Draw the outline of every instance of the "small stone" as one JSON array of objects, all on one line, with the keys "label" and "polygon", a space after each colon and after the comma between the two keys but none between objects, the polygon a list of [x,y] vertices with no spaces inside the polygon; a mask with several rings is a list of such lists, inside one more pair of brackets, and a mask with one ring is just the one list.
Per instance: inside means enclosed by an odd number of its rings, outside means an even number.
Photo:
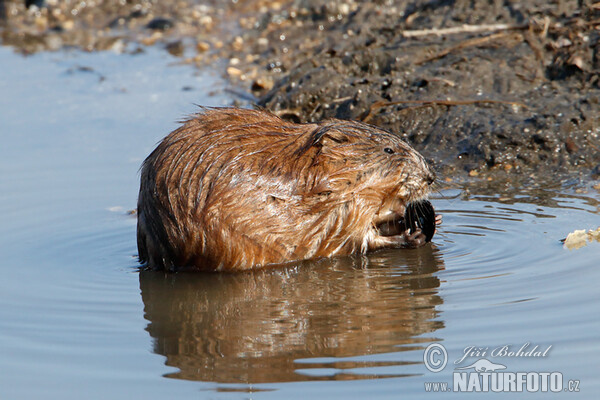
[{"label": "small stone", "polygon": [[243,38],[239,36],[237,36],[234,40],[232,44],[232,48],[237,51],[242,51],[244,42]]},{"label": "small stone", "polygon": [[67,20],[62,23],[62,27],[65,31],[69,31],[73,29],[75,24],[73,20]]},{"label": "small stone", "polygon": [[176,57],[180,57],[183,56],[185,48],[181,40],[180,40],[166,44],[166,50],[172,55]]},{"label": "small stone", "polygon": [[570,64],[575,66],[581,70],[584,71],[586,70],[585,62],[581,56],[574,56],[569,60],[570,62]]},{"label": "small stone", "polygon": [[114,52],[120,54],[124,53],[126,49],[126,45],[123,40],[119,39],[118,39],[114,41],[112,45],[110,45],[109,49]]},{"label": "small stone", "polygon": [[235,77],[239,77],[241,76],[243,72],[239,69],[234,67],[228,67],[227,70],[227,74],[230,76]]},{"label": "small stone", "polygon": [[46,39],[46,45],[48,49],[48,50],[55,51],[59,50],[63,45],[63,41],[61,37],[58,35],[48,35]]},{"label": "small stone", "polygon": [[567,38],[562,37],[564,38],[560,38],[555,42],[554,43],[555,47],[558,48],[568,47],[572,45],[572,42]]},{"label": "small stone", "polygon": [[568,152],[571,153],[576,152],[578,149],[578,147],[572,138],[568,137],[565,142],[565,146]]},{"label": "small stone", "polygon": [[350,13],[350,5],[346,3],[343,3],[338,6],[338,12],[343,15],[346,15]]},{"label": "small stone", "polygon": [[156,31],[149,37],[141,39],[141,43],[147,46],[149,46],[153,45],[163,36],[161,32],[157,31]]},{"label": "small stone", "polygon": [[159,17],[152,19],[146,26],[146,28],[153,30],[164,31],[173,27],[174,23],[169,19],[160,17]]},{"label": "small stone", "polygon": [[469,176],[474,177],[478,176],[479,174],[480,173],[476,170],[473,170],[469,171]]},{"label": "small stone", "polygon": [[36,28],[40,31],[43,31],[47,29],[48,25],[48,20],[46,16],[42,15],[41,15],[35,18],[35,24]]},{"label": "small stone", "polygon": [[203,16],[202,16],[199,21],[200,23],[201,24],[205,26],[212,25],[213,21],[212,17],[207,15]]},{"label": "small stone", "polygon": [[210,44],[206,42],[202,41],[200,42],[198,42],[196,46],[198,52],[205,52],[209,50],[210,48]]},{"label": "small stone", "polygon": [[274,83],[272,79],[266,78],[257,78],[252,84],[251,90],[255,91],[270,90],[274,85]]}]

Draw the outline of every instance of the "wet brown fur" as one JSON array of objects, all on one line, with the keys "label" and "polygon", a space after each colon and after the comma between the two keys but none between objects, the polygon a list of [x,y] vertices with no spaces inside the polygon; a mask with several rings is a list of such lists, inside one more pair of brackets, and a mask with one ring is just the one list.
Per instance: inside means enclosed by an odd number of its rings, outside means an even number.
[{"label": "wet brown fur", "polygon": [[[156,269],[177,270],[183,268],[206,270],[240,270],[304,259],[361,253],[378,248],[398,246],[398,237],[379,236],[375,223],[402,213],[407,202],[424,198],[434,177],[424,159],[397,136],[360,122],[330,120],[315,124],[297,124],[284,121],[264,111],[229,108],[206,108],[165,138],[143,163],[138,204],[138,246],[140,261]],[[388,154],[384,148],[391,148],[395,154]]]}]

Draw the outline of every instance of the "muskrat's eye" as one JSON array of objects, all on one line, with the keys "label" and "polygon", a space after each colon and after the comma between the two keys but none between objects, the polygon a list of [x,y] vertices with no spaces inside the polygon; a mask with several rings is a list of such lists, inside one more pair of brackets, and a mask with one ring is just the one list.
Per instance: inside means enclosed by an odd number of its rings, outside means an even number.
[{"label": "muskrat's eye", "polygon": [[384,152],[386,152],[388,154],[393,154],[395,153],[393,149],[388,147],[386,147],[385,149],[384,147]]}]

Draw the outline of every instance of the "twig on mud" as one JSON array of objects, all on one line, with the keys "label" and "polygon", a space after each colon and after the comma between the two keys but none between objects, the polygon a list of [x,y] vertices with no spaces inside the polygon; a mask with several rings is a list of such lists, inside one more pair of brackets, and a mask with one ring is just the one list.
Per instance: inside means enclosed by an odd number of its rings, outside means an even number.
[{"label": "twig on mud", "polygon": [[408,38],[432,35],[441,36],[464,33],[472,33],[489,32],[524,29],[528,28],[528,24],[520,25],[498,24],[486,24],[482,25],[464,25],[456,27],[444,28],[439,29],[435,28],[431,29],[415,30],[406,30],[402,32],[403,36]]},{"label": "twig on mud", "polygon": [[[523,33],[523,39],[529,46],[533,51],[535,55],[537,63],[535,70],[535,74],[534,81],[539,78],[542,78],[544,75],[543,71],[544,65],[544,57],[543,46],[540,41],[539,37],[534,34],[533,30],[531,28]],[[547,34],[543,33],[545,35]]]},{"label": "twig on mud", "polygon": [[437,59],[442,58],[451,53],[457,50],[480,45],[499,39],[508,35],[508,32],[500,32],[488,36],[466,40],[460,43],[459,44],[443,50],[431,56],[425,58],[421,60],[417,60],[414,65],[420,65]]},{"label": "twig on mud", "polygon": [[449,100],[412,100],[388,102],[389,101],[379,101],[374,103],[370,106],[368,114],[361,120],[366,123],[374,117],[376,111],[382,108],[390,106],[406,104],[419,104],[420,106],[427,105],[436,105],[453,106],[468,105],[491,104],[496,104],[514,106],[525,108],[529,108],[525,104],[511,101],[491,100],[482,99],[480,100],[459,100],[455,101]]},{"label": "twig on mud", "polygon": [[600,152],[600,148],[590,142],[589,138],[588,137],[588,142],[587,144],[597,151]]},{"label": "twig on mud", "polygon": [[550,25],[551,19],[547,16],[544,17],[544,22],[542,31],[540,34],[540,38],[545,39],[547,36]]}]

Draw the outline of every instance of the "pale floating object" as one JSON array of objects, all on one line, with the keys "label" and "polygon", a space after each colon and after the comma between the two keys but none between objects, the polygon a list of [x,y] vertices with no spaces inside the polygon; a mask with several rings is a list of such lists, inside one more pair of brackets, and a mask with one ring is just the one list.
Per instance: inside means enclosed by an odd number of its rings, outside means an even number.
[{"label": "pale floating object", "polygon": [[586,246],[588,242],[592,242],[595,241],[600,242],[600,226],[598,229],[586,231],[587,230],[576,230],[568,234],[568,235],[564,241],[564,247],[570,250],[575,250]]}]

